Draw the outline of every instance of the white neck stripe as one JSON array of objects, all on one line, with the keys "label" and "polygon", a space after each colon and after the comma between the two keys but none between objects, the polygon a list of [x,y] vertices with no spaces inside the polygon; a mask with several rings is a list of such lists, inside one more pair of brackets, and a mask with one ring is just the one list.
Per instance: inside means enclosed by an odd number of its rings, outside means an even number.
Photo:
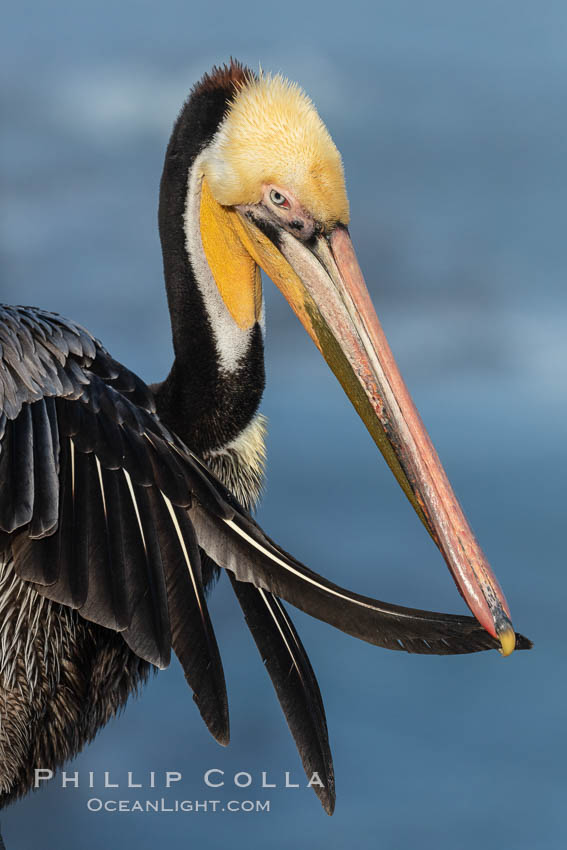
[{"label": "white neck stripe", "polygon": [[[221,369],[226,372],[235,372],[249,348],[252,329],[241,329],[234,320],[226,306],[210,269],[204,252],[200,230],[200,209],[203,172],[202,165],[205,151],[196,157],[188,173],[187,192],[184,219],[185,245],[212,329]],[[263,329],[264,323],[264,306],[263,299],[259,324]]]}]

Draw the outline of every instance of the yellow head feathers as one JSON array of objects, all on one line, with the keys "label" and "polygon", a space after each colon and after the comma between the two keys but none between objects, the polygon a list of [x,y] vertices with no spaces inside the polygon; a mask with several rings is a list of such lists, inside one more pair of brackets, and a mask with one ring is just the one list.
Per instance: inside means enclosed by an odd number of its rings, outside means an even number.
[{"label": "yellow head feathers", "polygon": [[264,183],[274,183],[291,190],[302,205],[316,219],[329,226],[338,222],[348,224],[349,209],[340,154],[312,102],[299,86],[278,75],[274,76],[261,74],[259,78],[248,78],[239,88],[205,158],[204,167],[206,177],[214,197],[222,205],[254,204],[260,202]]}]

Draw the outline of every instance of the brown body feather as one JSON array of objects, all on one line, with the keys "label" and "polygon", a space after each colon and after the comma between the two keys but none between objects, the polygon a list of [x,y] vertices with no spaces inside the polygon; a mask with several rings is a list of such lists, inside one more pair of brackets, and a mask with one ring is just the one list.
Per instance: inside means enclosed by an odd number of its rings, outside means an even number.
[{"label": "brown body feather", "polygon": [[82,619],[77,612],[43,597],[15,575],[12,560],[7,560],[0,567],[0,602],[2,665],[0,676],[0,806],[5,805],[33,788],[34,768],[55,769],[77,754],[116,713],[147,679],[152,666],[134,654],[119,634]]}]

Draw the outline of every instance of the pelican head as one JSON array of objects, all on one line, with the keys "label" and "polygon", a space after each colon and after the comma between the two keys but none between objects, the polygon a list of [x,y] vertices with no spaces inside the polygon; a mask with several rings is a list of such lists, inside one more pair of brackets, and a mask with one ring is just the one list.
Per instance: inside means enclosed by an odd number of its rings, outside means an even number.
[{"label": "pelican head", "polygon": [[[328,230],[338,223],[348,224],[349,209],[341,157],[329,133],[311,101],[299,86],[280,76],[262,75],[258,78],[250,77],[240,87],[206,157],[205,173],[215,200],[226,206],[260,205],[279,214],[278,222],[283,224],[293,222],[293,213],[300,210],[313,222],[321,222]],[[279,194],[283,196],[283,200],[270,200]]]},{"label": "pelican head", "polygon": [[243,329],[257,321],[261,300],[259,266],[274,281],[333,370],[425,527],[439,548],[464,599],[482,626],[501,642],[501,652],[508,656],[516,645],[508,606],[488,563],[469,526],[398,369],[371,302],[348,232],[349,209],[341,157],[313,104],[300,87],[279,76],[246,74],[235,83],[234,95],[218,128],[201,155],[201,231],[205,254],[225,303]]}]

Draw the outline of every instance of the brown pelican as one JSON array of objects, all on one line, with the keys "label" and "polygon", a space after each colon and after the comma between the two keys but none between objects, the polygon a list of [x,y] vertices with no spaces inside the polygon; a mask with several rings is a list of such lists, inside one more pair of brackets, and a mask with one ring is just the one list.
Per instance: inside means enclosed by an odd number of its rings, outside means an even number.
[{"label": "brown pelican", "polygon": [[[465,653],[498,647],[504,656],[531,644],[513,631],[506,601],[467,523],[399,373],[367,293],[348,232],[349,210],[340,155],[310,100],[299,87],[278,76],[254,75],[236,62],[207,74],[194,88],[176,121],[166,154],[160,192],[159,223],[175,354],[173,366],[163,383],[149,387],[110,356],[96,339],[72,321],[36,308],[0,307],[0,792],[3,805],[31,788],[34,768],[55,768],[80,751],[156,667],[167,667],[172,647],[181,663],[202,717],[219,743],[229,742],[229,724],[224,675],[204,595],[222,567],[227,573],[276,690],[308,775],[318,772],[323,784],[314,787],[329,814],[334,808],[334,778],[323,705],[312,667],[280,598],[356,637],[390,649],[429,654]],[[267,537],[248,513],[258,501],[263,475],[265,422],[258,410],[264,386],[263,343],[264,313],[260,269],[279,287],[337,377],[425,527],[435,541],[474,617],[438,614],[390,605],[347,591],[306,568]]]}]

